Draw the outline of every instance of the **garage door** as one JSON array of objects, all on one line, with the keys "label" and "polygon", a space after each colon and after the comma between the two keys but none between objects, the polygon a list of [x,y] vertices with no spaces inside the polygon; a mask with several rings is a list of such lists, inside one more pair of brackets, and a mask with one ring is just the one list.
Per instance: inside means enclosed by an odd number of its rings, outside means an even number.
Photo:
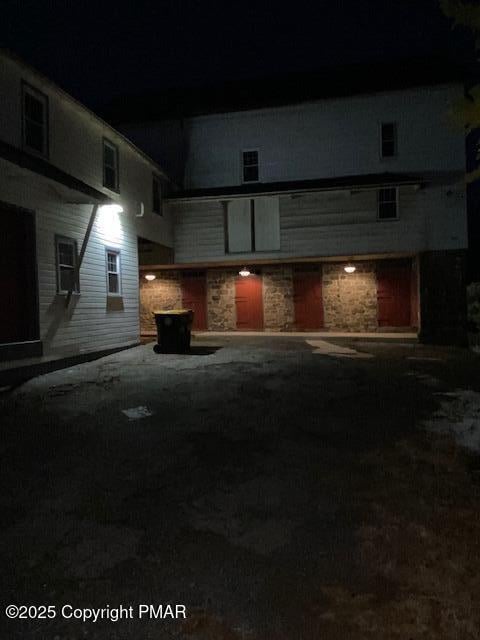
[{"label": "garage door", "polygon": [[398,263],[378,264],[377,275],[378,325],[384,327],[409,327],[411,324],[411,289],[412,283],[411,266],[410,262],[402,262]]},{"label": "garage door", "polygon": [[263,309],[262,286],[262,279],[260,275],[252,275],[245,277],[238,277],[236,281],[236,294],[235,301],[236,305],[237,325],[238,330],[263,330]]},{"label": "garage door", "polygon": [[295,313],[295,325],[298,330],[313,330],[323,328],[323,314],[322,285],[321,274],[317,268],[313,271],[294,271],[293,278],[294,307]]},{"label": "garage door", "polygon": [[184,308],[192,309],[194,311],[193,330],[207,330],[207,316],[206,293],[206,277],[205,272],[196,272],[184,274],[181,281],[182,291],[182,303]]}]

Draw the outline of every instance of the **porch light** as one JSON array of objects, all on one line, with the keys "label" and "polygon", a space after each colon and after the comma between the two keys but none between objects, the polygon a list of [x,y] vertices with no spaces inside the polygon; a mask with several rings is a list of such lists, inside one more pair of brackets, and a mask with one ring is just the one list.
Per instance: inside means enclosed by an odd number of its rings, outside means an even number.
[{"label": "porch light", "polygon": [[246,277],[250,275],[252,273],[245,267],[239,271],[239,275],[243,277]]},{"label": "porch light", "polygon": [[344,271],[349,274],[351,274],[355,272],[356,271],[356,267],[352,264],[348,264],[344,267]]},{"label": "porch light", "polygon": [[147,274],[146,273],[145,278],[148,281],[152,281],[156,279],[156,275],[152,274]]}]

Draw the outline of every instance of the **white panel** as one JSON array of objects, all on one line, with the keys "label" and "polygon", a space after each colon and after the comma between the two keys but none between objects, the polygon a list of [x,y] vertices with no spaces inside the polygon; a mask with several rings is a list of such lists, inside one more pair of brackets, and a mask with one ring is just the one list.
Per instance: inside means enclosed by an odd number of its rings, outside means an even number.
[{"label": "white panel", "polygon": [[231,200],[228,204],[228,248],[230,253],[239,252],[248,252],[252,250],[251,231],[251,203],[250,199]]},{"label": "white panel", "polygon": [[279,200],[278,196],[255,198],[254,204],[255,218],[254,216],[255,236],[255,247],[256,251],[280,250],[280,229],[279,206]]}]

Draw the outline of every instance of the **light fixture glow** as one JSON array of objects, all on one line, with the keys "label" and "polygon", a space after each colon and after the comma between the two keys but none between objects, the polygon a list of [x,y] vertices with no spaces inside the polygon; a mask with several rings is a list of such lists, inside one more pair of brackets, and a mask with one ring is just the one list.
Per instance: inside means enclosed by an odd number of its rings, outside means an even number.
[{"label": "light fixture glow", "polygon": [[145,278],[148,281],[152,281],[156,279],[156,275],[152,274],[147,274],[146,273]]},{"label": "light fixture glow", "polygon": [[245,267],[239,271],[239,275],[243,277],[245,277],[249,276],[251,272]]},{"label": "light fixture glow", "polygon": [[100,209],[102,213],[122,213],[124,210],[122,206],[118,204],[109,204],[105,205],[101,205]]},{"label": "light fixture glow", "polygon": [[356,271],[356,267],[354,265],[350,264],[349,264],[344,267],[345,272],[349,274],[353,273]]}]

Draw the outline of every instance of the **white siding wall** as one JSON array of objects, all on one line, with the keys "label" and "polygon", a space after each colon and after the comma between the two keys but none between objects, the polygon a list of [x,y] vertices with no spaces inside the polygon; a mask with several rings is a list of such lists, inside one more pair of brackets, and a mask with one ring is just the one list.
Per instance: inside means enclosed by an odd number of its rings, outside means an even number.
[{"label": "white siding wall", "polygon": [[424,250],[466,248],[467,238],[464,186],[458,185],[432,186],[419,190],[411,186],[400,187],[399,195],[399,220],[377,221],[377,191],[336,191],[280,196],[280,251],[266,252],[225,254],[224,223],[224,205],[218,201],[200,201],[169,204],[175,218],[175,258],[178,263],[245,258],[283,258],[393,252],[416,252]]},{"label": "white siding wall", "polygon": [[[186,152],[186,169],[185,188],[205,188],[241,184],[241,149],[259,149],[260,182],[288,181],[371,173],[465,170],[464,135],[449,123],[447,114],[450,105],[462,95],[461,85],[448,85],[334,99],[283,107],[194,117],[185,120]],[[386,159],[380,159],[380,126],[382,122],[397,122],[398,156]],[[155,130],[154,125],[148,125],[151,131]]]},{"label": "white siding wall", "polygon": [[[0,54],[0,139],[16,147],[22,147],[21,130],[21,81],[24,80],[48,96],[49,104],[49,159],[50,163],[91,186],[112,196],[134,215],[140,208],[140,203],[144,202],[145,216],[135,220],[136,233],[145,238],[172,247],[172,224],[168,213],[162,218],[152,212],[152,172],[156,170],[155,166],[128,144],[122,137],[80,105],[58,90],[54,85],[16,61]],[[119,176],[120,192],[118,196],[103,187],[103,137],[107,138],[119,147]]]},{"label": "white siding wall", "polygon": [[[104,214],[99,213],[92,231],[80,273],[80,295],[73,295],[69,308],[65,310],[65,295],[57,295],[55,256],[55,234],[75,239],[80,250],[92,209],[91,205],[72,205],[62,201],[48,183],[40,177],[25,173],[24,178],[11,177],[11,167],[4,161],[0,161],[0,200],[18,206],[34,210],[36,215],[36,229],[40,317],[40,336],[43,341],[45,354],[68,355],[123,346],[137,342],[139,335],[138,304],[138,269],[137,248],[134,217],[127,213],[119,214],[113,219],[107,220]],[[122,292],[124,311],[107,311],[105,246],[115,247],[121,250]]]}]

